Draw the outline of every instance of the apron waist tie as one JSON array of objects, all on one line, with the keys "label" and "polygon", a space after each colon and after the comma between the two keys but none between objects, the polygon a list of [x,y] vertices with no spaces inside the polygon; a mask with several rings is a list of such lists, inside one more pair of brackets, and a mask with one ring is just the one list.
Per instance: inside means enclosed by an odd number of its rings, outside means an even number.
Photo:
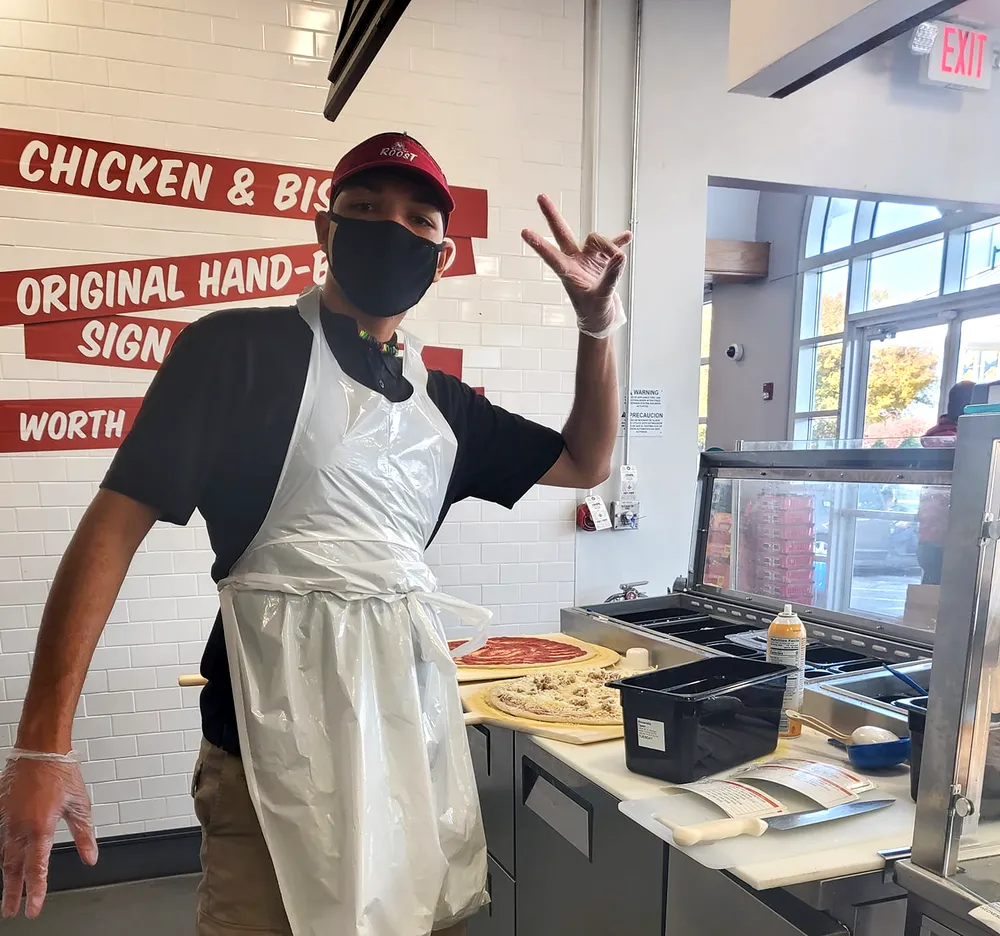
[{"label": "apron waist tie", "polygon": [[422,605],[453,614],[461,623],[474,629],[473,636],[449,652],[452,657],[466,655],[485,645],[492,612],[485,608],[447,594],[422,590],[383,593],[358,591],[353,589],[341,590],[337,583],[330,580],[308,579],[297,579],[263,573],[247,573],[222,580],[218,589],[223,595],[228,588],[258,591],[271,591],[300,596],[318,592],[332,594],[344,601],[362,601],[374,598],[389,602],[406,600],[415,620],[420,620]]}]

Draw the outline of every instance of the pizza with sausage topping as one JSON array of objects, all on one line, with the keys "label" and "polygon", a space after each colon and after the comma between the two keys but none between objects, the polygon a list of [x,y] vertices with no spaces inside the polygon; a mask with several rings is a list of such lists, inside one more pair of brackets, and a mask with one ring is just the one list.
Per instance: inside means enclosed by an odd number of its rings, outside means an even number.
[{"label": "pizza with sausage topping", "polygon": [[607,683],[632,673],[599,668],[542,672],[495,684],[486,691],[483,698],[490,706],[509,715],[539,721],[575,724],[602,725],[620,725],[623,721],[619,690],[607,687]]}]

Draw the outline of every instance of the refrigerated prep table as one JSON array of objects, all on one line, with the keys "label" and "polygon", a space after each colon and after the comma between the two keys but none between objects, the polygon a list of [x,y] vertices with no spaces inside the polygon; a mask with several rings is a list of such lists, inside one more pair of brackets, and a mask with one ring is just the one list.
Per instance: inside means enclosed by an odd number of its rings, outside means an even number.
[{"label": "refrigerated prep table", "polygon": [[[929,683],[939,591],[934,563],[947,521],[954,451],[895,449],[705,453],[699,466],[697,508],[689,569],[669,595],[562,610],[562,631],[620,651],[645,646],[655,666],[672,666],[713,655],[761,656],[766,626],[787,600],[794,605],[810,636],[805,709],[848,733],[860,724],[876,724],[906,735],[908,714],[897,703],[916,694],[881,666],[891,662],[925,688]],[[731,873],[706,869],[640,828],[616,810],[618,800],[657,795],[663,784],[625,771],[621,742],[575,747],[478,725],[469,732],[481,790],[491,865],[492,909],[471,922],[470,936],[536,936],[570,929],[581,936],[722,936],[734,932],[789,936],[803,933],[902,936],[907,894],[892,878],[893,863],[908,853],[860,855],[837,871],[833,864],[813,878],[760,890]]]},{"label": "refrigerated prep table", "polygon": [[805,624],[809,637],[806,676],[810,710],[842,729],[862,714],[905,731],[906,713],[892,703],[917,693],[884,669],[883,662],[904,669],[919,685],[928,685],[940,591],[936,571],[944,546],[954,455],[951,449],[903,448],[707,453],[701,457],[695,523],[689,570],[666,596],[563,610],[562,630],[618,649],[639,634],[656,644],[700,653],[763,657],[767,626],[785,603],[791,603]]},{"label": "refrigerated prep table", "polygon": [[[923,688],[929,684],[940,588],[938,568],[947,523],[954,451],[916,449],[704,453],[699,467],[697,508],[689,569],[669,595],[562,610],[562,631],[620,651],[645,646],[655,666],[671,666],[712,655],[761,656],[766,626],[786,601],[793,604],[810,634],[805,709],[847,733],[862,724],[877,724],[906,736],[908,713],[897,704],[917,693],[883,668],[884,661],[903,670]],[[579,749],[479,725],[469,731],[481,784],[494,891],[493,916],[473,921],[469,936],[540,936],[558,925],[557,907],[572,907],[573,932],[586,936],[626,933],[638,936],[722,936],[734,932],[789,936],[802,933],[902,936],[907,894],[893,879],[894,862],[909,852],[865,855],[782,886],[761,890],[736,875],[704,868],[615,812],[616,800],[657,795],[663,784],[625,772],[620,741]]]},{"label": "refrigerated prep table", "polygon": [[[907,735],[907,713],[898,703],[919,694],[885,669],[884,662],[903,671],[925,690],[929,683],[940,592],[939,567],[949,509],[954,450],[909,448],[707,453],[700,459],[696,514],[689,569],[668,596],[564,610],[563,631],[622,650],[640,639],[661,666],[676,662],[677,652],[764,658],[766,628],[785,603],[791,603],[808,629],[805,710],[847,733],[862,724],[874,724]],[[906,852],[872,859],[876,867],[858,874],[812,881],[775,892],[751,893],[730,875],[711,872],[671,849],[667,909],[673,930],[713,936],[757,918],[773,932],[829,931],[902,936],[906,906],[905,892],[892,880],[891,865]],[[727,900],[707,906],[688,903],[698,882],[703,887],[731,891]]]}]

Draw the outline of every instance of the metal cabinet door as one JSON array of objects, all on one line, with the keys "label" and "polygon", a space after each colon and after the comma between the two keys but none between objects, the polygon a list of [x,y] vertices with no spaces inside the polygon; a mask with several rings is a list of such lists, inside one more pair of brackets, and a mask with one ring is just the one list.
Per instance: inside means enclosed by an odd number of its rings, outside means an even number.
[{"label": "metal cabinet door", "polygon": [[469,920],[468,927],[468,936],[515,936],[515,885],[513,879],[492,859],[488,860],[488,889],[491,899],[491,904]]},{"label": "metal cabinet door", "polygon": [[479,793],[488,850],[490,854],[511,877],[515,876],[514,815],[515,794],[514,783],[514,732],[508,729],[486,726],[473,726],[468,729],[470,749]]},{"label": "metal cabinet door", "polygon": [[680,851],[674,850],[670,854],[667,895],[666,933],[670,936],[732,936],[736,934],[765,934],[769,936],[850,936],[847,927],[823,912],[814,909],[781,889],[756,891],[722,871],[707,869]]},{"label": "metal cabinet door", "polygon": [[619,813],[617,800],[538,747],[531,739],[519,734],[515,740],[516,769],[517,936],[548,936],[566,932],[578,936],[663,936],[666,846],[661,841]]}]

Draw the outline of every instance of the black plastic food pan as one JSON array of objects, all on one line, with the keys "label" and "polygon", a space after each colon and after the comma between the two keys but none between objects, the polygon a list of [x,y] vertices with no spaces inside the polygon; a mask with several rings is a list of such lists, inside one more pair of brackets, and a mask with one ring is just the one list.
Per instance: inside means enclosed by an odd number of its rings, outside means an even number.
[{"label": "black plastic food pan", "polygon": [[837,647],[825,646],[818,646],[807,649],[806,656],[807,663],[815,664],[821,666],[831,666],[857,662],[868,659],[865,654]]},{"label": "black plastic food pan", "polygon": [[661,608],[641,611],[628,612],[607,615],[612,619],[637,626],[643,627],[660,624],[687,624],[709,619],[703,612],[682,608]]},{"label": "black plastic food pan", "polygon": [[764,661],[724,657],[716,657],[620,680],[610,684],[620,690],[623,709],[627,766],[630,771],[675,783],[686,783],[737,766],[774,751],[777,744],[779,723],[786,678],[794,669]]},{"label": "black plastic food pan", "polygon": [[763,652],[739,645],[733,643],[727,640],[723,640],[706,644],[705,647],[717,650],[734,657],[763,660],[766,656]]},{"label": "black plastic food pan", "polygon": [[685,629],[680,628],[672,629],[669,633],[676,638],[700,645],[706,645],[724,641],[729,636],[757,629],[751,625],[745,624],[724,624],[710,621],[705,624],[697,627]]}]

